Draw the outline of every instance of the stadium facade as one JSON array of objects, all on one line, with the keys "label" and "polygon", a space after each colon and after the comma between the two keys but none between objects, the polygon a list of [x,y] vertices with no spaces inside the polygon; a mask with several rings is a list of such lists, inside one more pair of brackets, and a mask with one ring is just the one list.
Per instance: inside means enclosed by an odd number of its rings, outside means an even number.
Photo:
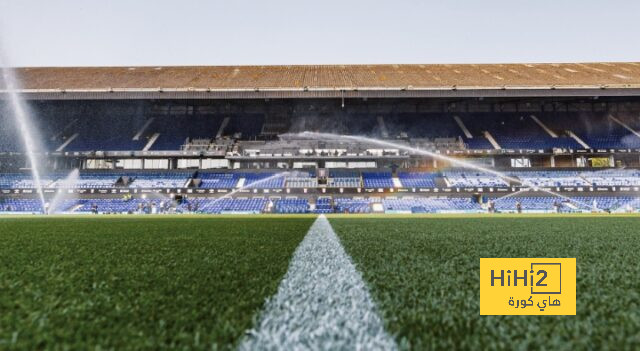
[{"label": "stadium facade", "polygon": [[[163,211],[222,213],[441,212],[532,211],[638,211],[640,203],[640,63],[454,65],[262,66],[186,67],[18,68],[16,72],[22,83],[20,95],[29,102],[40,136],[47,199],[61,193],[69,194],[57,210],[69,213]],[[0,211],[6,213],[43,212],[28,171],[29,165],[6,103],[1,110],[3,126],[0,137]],[[70,183],[63,180],[76,167],[81,174]],[[7,88],[0,87],[0,96],[5,97]]]}]

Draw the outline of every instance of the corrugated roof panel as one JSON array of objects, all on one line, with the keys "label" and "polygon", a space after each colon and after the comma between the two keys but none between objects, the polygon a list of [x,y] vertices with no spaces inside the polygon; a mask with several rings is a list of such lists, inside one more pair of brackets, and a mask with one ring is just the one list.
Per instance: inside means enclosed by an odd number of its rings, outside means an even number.
[{"label": "corrugated roof panel", "polygon": [[297,90],[306,87],[313,89],[375,89],[412,87],[416,88],[439,89],[473,87],[478,88],[562,86],[566,87],[597,86],[636,86],[640,84],[640,64],[635,62],[623,63],[515,64],[382,65],[329,65],[289,66],[204,66],[182,67],[120,67],[18,68],[18,75],[22,78],[23,88],[28,90],[45,89],[85,90],[114,89],[210,89],[224,90],[269,89]]}]

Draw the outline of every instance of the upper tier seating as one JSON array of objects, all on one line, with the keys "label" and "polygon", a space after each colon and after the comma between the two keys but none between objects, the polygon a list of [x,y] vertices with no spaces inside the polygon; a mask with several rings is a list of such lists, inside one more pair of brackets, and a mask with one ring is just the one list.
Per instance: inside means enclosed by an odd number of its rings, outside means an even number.
[{"label": "upper tier seating", "polygon": [[463,114],[459,115],[474,137],[473,139],[468,139],[468,143],[477,143],[476,139],[480,140],[482,144],[476,145],[470,144],[470,148],[481,149],[493,148],[486,139],[482,137],[484,131],[488,131],[503,149],[541,149],[564,148],[575,149],[579,148],[579,144],[574,140],[565,136],[554,138],[545,132],[544,129],[535,123],[529,114],[503,113],[475,113],[471,114]]},{"label": "upper tier seating", "polygon": [[230,118],[228,126],[225,130],[224,135],[230,136],[239,135],[244,139],[253,139],[260,134],[265,120],[265,114],[238,114],[240,115],[235,115]]},{"label": "upper tier seating", "polygon": [[438,113],[401,113],[397,115],[385,117],[386,125],[391,137],[404,133],[411,138],[456,138],[462,135],[462,131],[458,126],[453,118],[450,114]]},{"label": "upper tier seating", "polygon": [[575,113],[547,113],[540,116],[540,119],[550,128],[554,130],[559,134],[563,134],[567,129],[574,133],[593,149],[640,148],[640,137],[633,134],[609,118],[607,113],[586,114],[582,115]]},{"label": "upper tier seating", "polygon": [[559,136],[558,138],[534,136],[521,136],[499,135],[498,137],[494,136],[499,145],[504,149],[528,149],[535,150],[539,149],[543,150],[547,150],[555,148],[572,149],[581,149],[580,145],[573,139],[565,136]]},{"label": "upper tier seating", "polygon": [[494,149],[494,148],[489,141],[485,137],[480,135],[481,136],[476,136],[473,138],[465,138],[464,141],[467,149],[487,150]]},{"label": "upper tier seating", "polygon": [[631,128],[636,131],[640,131],[640,115],[636,114],[629,114],[624,113],[620,114],[615,114],[616,118],[624,123]]},{"label": "upper tier seating", "polygon": [[[351,115],[343,120],[345,128],[345,132],[351,135],[365,135],[369,136],[380,137],[381,135],[380,131],[378,127],[377,116],[370,114],[360,114],[356,113]],[[324,123],[326,124],[326,119]]]},{"label": "upper tier seating", "polygon": [[640,137],[630,133],[628,134],[613,134],[594,136],[587,136],[583,139],[591,148],[596,149],[608,149],[612,148],[625,149],[635,149],[640,148]]},{"label": "upper tier seating", "polygon": [[[610,111],[598,103],[586,107],[560,102],[554,103],[549,100],[539,107],[537,101],[531,104],[535,112],[516,112],[505,102],[505,111],[491,111],[488,102],[480,103],[486,112],[462,112],[466,106],[470,111],[477,110],[473,104],[463,103],[456,112],[423,112],[436,105],[418,103],[413,106],[404,106],[395,102],[373,103],[376,107],[368,110],[364,105],[340,110],[333,110],[329,102],[314,104],[314,110],[299,109],[292,102],[289,107],[279,106],[273,111],[265,112],[260,105],[248,101],[245,108],[227,103],[213,103],[186,101],[157,101],[147,99],[126,101],[96,101],[41,102],[32,105],[34,124],[40,135],[35,139],[42,144],[37,151],[54,151],[66,142],[65,152],[107,151],[141,151],[154,134],[160,135],[151,146],[150,151],[178,151],[187,142],[196,141],[193,150],[206,150],[219,131],[222,138],[239,138],[245,140],[268,139],[282,133],[310,130],[330,131],[353,135],[370,135],[392,139],[412,140],[416,143],[427,143],[416,139],[441,139],[462,140],[471,149],[492,149],[491,145],[482,133],[487,130],[504,149],[522,149],[581,148],[577,141],[567,135],[566,131],[572,131],[593,148],[605,149],[618,148],[640,148],[640,138],[609,117],[613,116],[636,130],[640,128],[636,106],[626,112],[622,102],[612,102]],[[0,105],[0,152],[23,152],[24,147],[11,112]],[[473,137],[468,139],[454,119],[455,115],[460,118]],[[533,114],[559,137],[554,138],[532,119]],[[227,117],[228,123],[224,129],[219,129]],[[263,129],[266,120],[272,127]],[[457,143],[452,141],[450,148],[456,147]]]},{"label": "upper tier seating", "polygon": [[188,115],[181,116],[161,117],[156,119],[149,128],[147,135],[160,134],[158,138],[152,145],[150,150],[155,150],[159,151],[166,150],[179,150],[186,142],[188,138],[196,139],[203,138],[214,138],[222,122],[223,118],[203,115],[192,116]]},{"label": "upper tier seating", "polygon": [[[316,123],[298,125],[300,121],[312,118],[304,115],[278,118],[279,132],[311,130],[331,130],[346,134],[381,136],[383,124],[388,138],[417,139],[431,139],[438,148],[455,148],[459,143],[437,142],[436,139],[462,140],[469,149],[493,149],[492,145],[482,134],[487,130],[503,149],[542,149],[561,148],[578,149],[582,147],[577,141],[567,135],[566,131],[572,131],[593,149],[640,148],[640,138],[611,119],[608,112],[493,112],[471,113],[397,112],[389,111],[382,113],[348,112],[338,118],[331,118],[332,125],[326,125],[330,112],[313,112]],[[203,112],[199,107],[182,104],[166,104],[158,111],[144,109],[124,103],[106,105],[99,102],[86,102],[82,107],[54,106],[43,104],[42,108],[35,106],[37,119],[34,123],[38,126],[41,151],[54,151],[68,141],[64,152],[111,151],[141,151],[154,135],[160,135],[151,146],[150,151],[165,151],[180,150],[184,144],[198,139],[192,150],[205,150],[216,136],[225,118],[230,118],[221,136],[251,140],[273,137],[273,133],[262,133],[266,115],[262,113],[223,112],[205,107]],[[0,152],[23,152],[24,148],[9,113],[0,110],[0,125],[7,128],[0,129]],[[636,130],[640,129],[640,122],[635,114],[618,113],[616,117]],[[474,137],[468,139],[454,120],[454,116],[458,116]],[[554,138],[530,118],[532,114],[559,136]],[[377,122],[380,116],[385,123]],[[136,141],[132,139],[141,131]]]},{"label": "upper tier seating", "polygon": [[[144,125],[145,120],[129,116],[93,115],[89,118],[78,118],[65,133],[69,137],[76,133],[79,135],[74,139],[62,151],[118,151],[141,150],[146,143],[146,139],[133,140],[134,136],[140,128]],[[54,149],[62,145],[65,141],[60,139]]]}]

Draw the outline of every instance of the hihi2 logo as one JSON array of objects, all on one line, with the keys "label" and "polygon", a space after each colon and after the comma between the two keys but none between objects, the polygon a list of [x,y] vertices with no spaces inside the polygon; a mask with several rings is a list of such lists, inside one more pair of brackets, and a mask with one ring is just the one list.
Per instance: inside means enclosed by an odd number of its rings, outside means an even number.
[{"label": "hihi2 logo", "polygon": [[480,258],[480,315],[576,315],[576,258]]}]

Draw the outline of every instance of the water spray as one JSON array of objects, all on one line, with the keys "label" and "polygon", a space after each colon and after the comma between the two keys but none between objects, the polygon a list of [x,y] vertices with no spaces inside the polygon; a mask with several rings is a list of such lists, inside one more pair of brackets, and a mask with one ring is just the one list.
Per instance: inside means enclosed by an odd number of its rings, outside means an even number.
[{"label": "water spray", "polygon": [[325,139],[332,140],[341,139],[356,142],[373,144],[381,146],[403,150],[412,153],[420,155],[428,156],[457,165],[464,168],[468,168],[495,175],[511,182],[520,184],[567,200],[573,202],[590,207],[588,205],[576,200],[550,190],[544,189],[516,178],[495,170],[487,168],[455,158],[446,156],[441,154],[396,143],[367,137],[348,135],[342,135],[330,133],[312,132],[305,131],[301,133],[287,134],[283,134],[282,137],[287,138],[295,137],[319,140]]},{"label": "water spray", "polygon": [[58,207],[64,204],[64,200],[71,200],[76,197],[75,193],[69,193],[68,190],[75,188],[78,182],[79,176],[79,170],[76,168],[71,171],[67,176],[67,177],[55,183],[58,191],[55,195],[50,202],[48,207],[45,212],[47,214],[53,214],[58,211],[62,211],[63,209]]},{"label": "water spray", "polygon": [[210,205],[214,205],[220,201],[224,199],[229,198],[235,194],[241,191],[246,189],[250,189],[257,185],[268,182],[268,181],[282,177],[294,176],[300,173],[296,171],[285,171],[283,172],[277,173],[273,175],[259,180],[235,189],[232,191],[214,200]]},{"label": "water spray", "polygon": [[30,118],[28,107],[25,102],[18,93],[19,86],[18,81],[13,68],[9,67],[0,53],[0,65],[2,81],[5,91],[8,96],[13,115],[17,123],[18,127],[30,165],[31,172],[33,181],[42,206],[42,210],[45,211],[45,202],[38,159],[36,153],[38,150],[38,145],[36,139],[32,134],[34,130],[34,126]]}]

